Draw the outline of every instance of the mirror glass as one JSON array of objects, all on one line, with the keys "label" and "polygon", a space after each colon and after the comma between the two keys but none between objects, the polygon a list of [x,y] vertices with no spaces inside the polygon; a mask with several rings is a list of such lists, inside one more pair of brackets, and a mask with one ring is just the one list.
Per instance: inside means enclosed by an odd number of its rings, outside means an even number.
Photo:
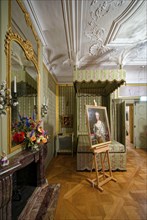
[{"label": "mirror glass", "polygon": [[34,52],[35,59],[37,60],[38,58],[38,40],[36,34],[33,29],[33,27],[31,23],[29,15],[27,13],[23,4],[25,2],[21,1],[21,2],[18,0],[11,0],[11,24],[12,30],[13,32],[18,34],[25,40],[29,40],[32,44]]},{"label": "mirror glass", "polygon": [[8,109],[9,114],[8,120],[9,146],[9,151],[10,153],[16,150],[21,147],[21,144],[19,145],[13,142],[12,128],[15,122],[16,121],[20,121],[20,115],[22,116],[33,117],[34,120],[40,120],[39,98],[40,92],[39,86],[40,88],[39,77],[39,63],[38,59],[40,56],[40,42],[35,30],[33,26],[29,15],[25,7],[24,1],[16,0],[10,0],[9,3],[10,9],[9,24],[5,39],[5,51],[7,58],[7,78],[8,88],[11,88],[12,98],[12,102],[17,99],[19,105],[11,105]]},{"label": "mirror glass", "polygon": [[[13,99],[15,99],[14,94],[15,91],[17,94],[17,99],[19,104],[11,107],[11,127],[17,121],[19,121],[19,115],[24,116],[31,117],[35,119],[37,119],[37,107],[36,109],[37,103],[37,79],[38,75],[37,70],[33,62],[27,59],[25,55],[24,51],[20,44],[15,41],[11,41],[11,91]],[[12,147],[16,146],[16,145],[12,140]]]}]

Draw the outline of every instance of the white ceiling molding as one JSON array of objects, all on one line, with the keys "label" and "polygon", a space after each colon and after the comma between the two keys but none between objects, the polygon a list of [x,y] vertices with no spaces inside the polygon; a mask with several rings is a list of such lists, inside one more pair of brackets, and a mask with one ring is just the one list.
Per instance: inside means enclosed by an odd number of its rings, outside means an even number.
[{"label": "white ceiling molding", "polygon": [[27,10],[30,15],[32,21],[35,27],[39,37],[43,45],[47,45],[47,43],[42,31],[42,29],[38,18],[32,4],[32,1],[28,0],[24,1],[23,2]]},{"label": "white ceiling molding", "polygon": [[[147,18],[147,0],[57,0],[43,0],[39,1],[33,0],[26,0],[24,3],[37,31],[43,45],[43,61],[52,74],[55,76],[59,83],[65,81],[72,83],[73,69],[86,69],[90,70],[105,69],[115,69],[120,67],[120,65],[128,69],[129,72],[133,73],[138,66],[146,65],[147,55],[147,32],[146,28]],[[18,22],[16,18],[16,23]]]},{"label": "white ceiling molding", "polygon": [[71,27],[71,23],[70,14],[71,16],[70,8],[68,2],[68,1],[61,0],[62,8],[63,17],[65,32],[66,39],[68,50],[68,55],[69,55],[68,59],[72,60],[72,55],[73,47],[72,43],[73,41],[72,42],[73,37],[72,39]]},{"label": "white ceiling molding", "polygon": [[[112,22],[112,25],[108,34],[107,38],[105,42],[105,44],[112,44],[115,38],[117,38],[117,35],[121,26],[125,25],[125,22],[129,21],[129,20],[135,13],[144,3],[145,4],[145,2],[146,0],[141,1],[143,0],[137,1],[139,0],[133,0],[135,1],[131,1],[129,5],[123,13]],[[146,11],[146,8],[144,4],[144,8]]]}]

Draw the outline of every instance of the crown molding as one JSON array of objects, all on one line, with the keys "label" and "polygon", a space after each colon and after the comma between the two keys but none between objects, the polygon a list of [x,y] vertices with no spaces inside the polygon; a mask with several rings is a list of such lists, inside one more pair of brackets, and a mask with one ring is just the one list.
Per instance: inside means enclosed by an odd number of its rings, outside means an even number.
[{"label": "crown molding", "polygon": [[140,8],[145,1],[139,0],[140,1],[136,0],[135,1],[131,1],[131,2],[128,6],[119,17],[116,18],[113,22],[109,32],[106,39],[105,44],[105,45],[109,44],[113,43],[112,42],[116,37],[117,33],[118,33],[121,26],[125,24],[125,22],[129,21],[129,20],[134,13]]}]

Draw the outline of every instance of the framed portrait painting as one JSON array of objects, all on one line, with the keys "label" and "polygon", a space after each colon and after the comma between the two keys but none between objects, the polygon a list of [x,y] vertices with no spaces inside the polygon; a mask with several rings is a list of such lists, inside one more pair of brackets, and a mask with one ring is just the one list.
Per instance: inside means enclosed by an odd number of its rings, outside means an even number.
[{"label": "framed portrait painting", "polygon": [[110,131],[109,124],[106,107],[100,106],[98,106],[86,105],[87,126],[90,140],[91,147],[95,147],[105,145],[111,142],[110,137]]},{"label": "framed portrait painting", "polygon": [[61,127],[64,128],[72,128],[73,126],[73,115],[62,115],[61,118]]}]

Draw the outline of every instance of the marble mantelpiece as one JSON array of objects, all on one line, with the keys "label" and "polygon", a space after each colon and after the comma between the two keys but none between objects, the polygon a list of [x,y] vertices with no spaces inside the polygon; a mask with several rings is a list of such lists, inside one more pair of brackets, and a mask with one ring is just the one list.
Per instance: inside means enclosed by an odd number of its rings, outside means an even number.
[{"label": "marble mantelpiece", "polygon": [[37,170],[36,168],[37,182],[37,187],[44,185],[46,183],[45,172],[45,165],[44,161],[47,154],[47,145],[45,144],[46,145],[41,145],[39,151],[32,152],[28,150],[24,150],[9,159],[9,165],[4,167],[0,167],[0,219],[5,220],[11,220],[12,218],[12,201],[13,183],[13,175],[16,171],[20,170],[33,162],[36,164]]}]

